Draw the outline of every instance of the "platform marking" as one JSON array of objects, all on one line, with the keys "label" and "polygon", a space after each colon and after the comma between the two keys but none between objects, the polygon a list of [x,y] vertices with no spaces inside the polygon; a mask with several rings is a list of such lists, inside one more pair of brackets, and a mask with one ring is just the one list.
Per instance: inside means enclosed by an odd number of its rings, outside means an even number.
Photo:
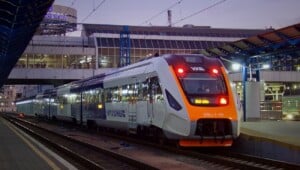
[{"label": "platform marking", "polygon": [[18,136],[37,154],[38,155],[53,169],[56,170],[60,170],[60,168],[51,160],[44,154],[41,152],[34,146],[25,138],[21,135],[27,136],[26,137],[33,142],[50,155],[54,157],[56,160],[69,169],[72,169],[77,170],[77,168],[55,153],[50,150],[34,139],[19,129],[9,124],[2,119],[2,122],[7,126]]}]

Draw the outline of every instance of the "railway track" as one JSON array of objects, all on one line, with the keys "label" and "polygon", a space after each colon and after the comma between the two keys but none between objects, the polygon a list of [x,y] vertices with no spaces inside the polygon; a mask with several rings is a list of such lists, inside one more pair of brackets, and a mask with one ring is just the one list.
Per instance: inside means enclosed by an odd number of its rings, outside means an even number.
[{"label": "railway track", "polygon": [[[122,140],[126,140],[129,143],[136,143],[162,150],[170,153],[176,155],[183,155],[192,159],[181,158],[185,161],[189,162],[205,169],[212,169],[210,168],[219,169],[272,169],[300,169],[300,166],[284,162],[274,160],[266,159],[245,155],[234,153],[228,150],[224,150],[220,149],[216,150],[212,149],[198,149],[194,150],[188,149],[179,149],[172,146],[166,145],[161,145],[150,142],[136,138],[127,137],[121,136]],[[131,158],[133,160],[128,160],[129,158],[123,158],[120,160],[125,160],[125,162],[133,162],[128,165],[123,164],[117,165],[122,168],[128,166],[134,169],[161,169],[150,165],[143,165],[146,163],[136,163],[135,158]],[[92,148],[92,150],[99,149],[86,143],[82,143],[83,147]],[[99,163],[94,163],[100,160],[87,159],[94,161],[89,161],[99,166]],[[112,135],[115,137],[121,137],[118,135]],[[66,140],[74,140],[67,137]],[[100,167],[100,169],[108,169],[106,168]],[[53,132],[49,132],[49,133],[57,134]],[[18,119],[13,121],[19,121]],[[124,154],[123,157],[127,157]],[[37,129],[41,127],[36,127]],[[79,155],[84,155],[83,153]],[[117,157],[116,155],[112,157]],[[89,166],[94,166],[93,164]]]},{"label": "railway track", "polygon": [[241,154],[229,152],[225,153],[223,152],[219,153],[211,152],[205,152],[201,151],[199,152],[189,151],[183,154],[191,155],[200,159],[205,159],[205,160],[219,163],[223,165],[225,165],[239,169],[247,169],[266,170],[283,169],[281,170],[288,169],[286,170],[295,169],[299,169],[300,165],[291,164],[286,162],[279,161],[267,159],[263,158],[255,157],[248,155]]},{"label": "railway track", "polygon": [[283,170],[300,169],[300,165],[290,163],[281,161],[264,158],[233,152],[228,148],[204,148],[196,149],[194,148],[190,149],[182,148],[178,148],[173,146],[156,144],[152,142],[147,142],[135,139],[129,138],[130,141],[135,142],[142,143],[146,145],[150,145],[156,148],[160,148],[178,154],[186,155],[187,156],[196,158],[196,159],[213,163],[227,167],[230,167],[234,169],[241,169],[266,170],[281,169]]},{"label": "railway track", "polygon": [[107,150],[90,145],[71,138],[37,126],[32,123],[9,117],[5,117],[8,121],[15,125],[27,133],[36,138],[46,145],[63,155],[69,159],[74,163],[80,166],[80,168],[91,169],[99,169],[103,170],[108,169],[123,169],[129,170],[144,169],[158,169],[144,163],[116,153],[112,151]]}]

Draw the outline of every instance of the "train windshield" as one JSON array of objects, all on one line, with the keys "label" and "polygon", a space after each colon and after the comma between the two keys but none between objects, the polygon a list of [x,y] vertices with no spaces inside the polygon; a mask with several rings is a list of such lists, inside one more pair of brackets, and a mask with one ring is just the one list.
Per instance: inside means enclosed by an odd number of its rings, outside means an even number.
[{"label": "train windshield", "polygon": [[224,79],[223,79],[222,75],[213,75],[209,73],[189,73],[185,76],[180,78],[181,83],[183,88],[187,95],[210,95],[214,94],[216,95],[223,94],[227,94],[227,90]]}]

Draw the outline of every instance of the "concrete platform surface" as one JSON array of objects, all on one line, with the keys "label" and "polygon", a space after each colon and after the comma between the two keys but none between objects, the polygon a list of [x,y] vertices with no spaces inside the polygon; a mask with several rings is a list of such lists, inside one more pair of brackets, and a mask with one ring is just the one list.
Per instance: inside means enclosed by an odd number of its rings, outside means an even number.
[{"label": "concrete platform surface", "polygon": [[242,122],[241,127],[241,133],[247,135],[262,138],[268,139],[285,144],[289,145],[290,146],[299,147],[300,149],[300,121],[256,121],[254,122]]}]

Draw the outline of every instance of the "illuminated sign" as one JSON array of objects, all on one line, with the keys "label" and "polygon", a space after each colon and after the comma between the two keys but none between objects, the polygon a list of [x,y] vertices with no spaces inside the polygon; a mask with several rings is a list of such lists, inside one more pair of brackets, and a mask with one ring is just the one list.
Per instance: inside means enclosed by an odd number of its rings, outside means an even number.
[{"label": "illuminated sign", "polygon": [[194,71],[204,71],[206,70],[202,67],[189,67]]},{"label": "illuminated sign", "polygon": [[107,116],[114,117],[126,117],[125,112],[124,110],[108,110],[107,112]]},{"label": "illuminated sign", "polygon": [[67,21],[67,16],[64,14],[56,13],[52,12],[48,12],[45,16],[46,19],[51,19],[56,20]]}]

